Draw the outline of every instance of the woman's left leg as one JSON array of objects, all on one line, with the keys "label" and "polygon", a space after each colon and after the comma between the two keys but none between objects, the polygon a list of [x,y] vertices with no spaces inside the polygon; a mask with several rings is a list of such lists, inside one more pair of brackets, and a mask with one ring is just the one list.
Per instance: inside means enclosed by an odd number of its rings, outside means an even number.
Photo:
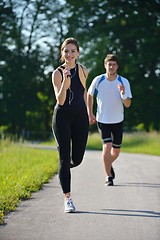
[{"label": "woman's left leg", "polygon": [[70,168],[78,166],[81,162],[82,162],[86,147],[88,135],[89,123],[88,119],[88,115],[86,111],[83,112],[79,111],[80,112],[79,116],[76,117],[76,121],[72,124],[71,131],[72,150],[71,160],[71,163]]}]

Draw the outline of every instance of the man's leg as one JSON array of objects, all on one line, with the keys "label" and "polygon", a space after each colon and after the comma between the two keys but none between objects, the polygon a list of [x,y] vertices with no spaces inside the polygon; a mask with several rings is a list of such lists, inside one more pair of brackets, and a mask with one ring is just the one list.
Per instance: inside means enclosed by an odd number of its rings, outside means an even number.
[{"label": "man's leg", "polygon": [[[120,153],[121,143],[122,143],[123,131],[123,122],[119,122],[121,123],[113,124],[112,127],[112,146],[111,153],[112,159],[112,163],[117,159]],[[111,164],[111,174],[114,180],[115,176],[115,173],[113,168]]]},{"label": "man's leg", "polygon": [[102,157],[105,169],[106,174],[107,176],[111,176],[111,168],[113,161],[115,161],[119,155],[120,151],[120,148],[114,148],[113,149],[112,144],[110,141],[109,143],[105,143],[103,144]]},{"label": "man's leg", "polygon": [[116,160],[120,153],[120,148],[116,148],[112,147],[111,150],[112,163]]},{"label": "man's leg", "polygon": [[112,158],[111,149],[112,151],[112,142],[108,142],[103,144],[102,157],[104,165],[105,171],[105,172],[108,177],[111,176],[111,166],[113,161]]}]

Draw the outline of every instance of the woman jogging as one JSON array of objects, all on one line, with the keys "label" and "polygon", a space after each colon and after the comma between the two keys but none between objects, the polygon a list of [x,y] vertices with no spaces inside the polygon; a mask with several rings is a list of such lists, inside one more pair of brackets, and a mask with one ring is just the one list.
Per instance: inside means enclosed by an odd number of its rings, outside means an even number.
[{"label": "woman jogging", "polygon": [[88,70],[83,66],[77,63],[77,59],[80,53],[79,50],[79,46],[77,42],[74,38],[67,38],[63,43],[61,47],[61,61],[64,63],[56,69],[54,71],[52,75],[52,82],[57,103],[54,109],[53,118],[53,122],[52,126],[54,135],[57,143],[57,147],[59,154],[59,176],[60,182],[64,196],[64,212],[68,213],[76,211],[75,207],[71,198],[71,173],[70,169],[77,166],[82,162],[84,154],[87,141],[88,133],[89,122],[88,117],[86,106],[86,81],[88,74]]}]

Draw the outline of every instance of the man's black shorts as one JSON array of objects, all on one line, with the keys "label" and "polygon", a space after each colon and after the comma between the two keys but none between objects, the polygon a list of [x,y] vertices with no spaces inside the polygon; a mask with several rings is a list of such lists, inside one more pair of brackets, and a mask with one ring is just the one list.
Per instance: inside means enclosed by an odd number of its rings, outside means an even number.
[{"label": "man's black shorts", "polygon": [[112,146],[115,148],[120,148],[121,146],[123,134],[123,120],[122,122],[110,124],[106,124],[98,122],[97,125],[98,125],[98,129],[102,139],[103,143],[112,142]]}]

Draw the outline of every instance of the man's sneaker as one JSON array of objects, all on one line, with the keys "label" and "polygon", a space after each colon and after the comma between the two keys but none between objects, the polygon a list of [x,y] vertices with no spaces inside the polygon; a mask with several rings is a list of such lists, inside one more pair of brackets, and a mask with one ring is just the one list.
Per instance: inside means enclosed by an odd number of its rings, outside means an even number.
[{"label": "man's sneaker", "polygon": [[111,167],[111,174],[113,180],[115,177],[115,172],[112,166]]},{"label": "man's sneaker", "polygon": [[113,182],[113,178],[111,177],[106,177],[105,186],[113,186],[114,185]]},{"label": "man's sneaker", "polygon": [[76,212],[76,211],[75,207],[71,198],[67,198],[67,199],[64,203],[64,212],[67,213],[71,213]]}]

